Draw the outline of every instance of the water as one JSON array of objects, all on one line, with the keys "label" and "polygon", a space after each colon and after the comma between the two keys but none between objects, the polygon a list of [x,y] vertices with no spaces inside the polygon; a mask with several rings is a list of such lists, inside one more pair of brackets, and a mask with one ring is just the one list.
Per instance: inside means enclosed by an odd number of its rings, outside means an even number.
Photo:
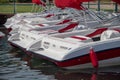
[{"label": "water", "polygon": [[1,44],[0,47],[0,80],[120,80],[120,66],[114,66],[105,68],[101,68],[97,71],[99,72],[95,72],[95,70],[88,69],[84,70],[67,70],[61,69],[54,65],[50,63],[43,60],[38,59],[29,57],[30,56],[25,55],[22,51],[17,49],[13,49],[7,42],[7,38],[3,38],[5,39],[1,41],[2,46]]}]

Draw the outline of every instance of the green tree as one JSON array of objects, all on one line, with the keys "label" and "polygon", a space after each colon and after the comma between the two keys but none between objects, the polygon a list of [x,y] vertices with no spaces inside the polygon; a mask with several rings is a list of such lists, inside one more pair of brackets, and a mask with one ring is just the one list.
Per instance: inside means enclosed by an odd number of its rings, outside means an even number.
[{"label": "green tree", "polygon": [[0,0],[0,3],[8,3],[10,1],[8,0]]}]

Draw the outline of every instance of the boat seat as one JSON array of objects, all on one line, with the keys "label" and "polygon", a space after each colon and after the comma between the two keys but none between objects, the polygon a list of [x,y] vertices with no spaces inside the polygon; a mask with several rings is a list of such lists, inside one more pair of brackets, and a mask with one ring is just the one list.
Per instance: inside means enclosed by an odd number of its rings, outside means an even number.
[{"label": "boat seat", "polygon": [[66,40],[77,41],[88,42],[92,42],[93,40],[89,37],[78,35],[74,35],[76,36],[73,36],[65,38]]},{"label": "boat seat", "polygon": [[104,31],[101,35],[100,40],[106,40],[111,38],[120,37],[120,33],[118,31],[114,30],[108,30]]}]

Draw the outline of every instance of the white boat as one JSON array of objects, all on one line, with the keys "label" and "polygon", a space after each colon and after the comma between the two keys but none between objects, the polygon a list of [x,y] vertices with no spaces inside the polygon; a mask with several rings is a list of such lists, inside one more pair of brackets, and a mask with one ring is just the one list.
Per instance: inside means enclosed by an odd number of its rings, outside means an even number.
[{"label": "white boat", "polygon": [[[28,20],[25,20],[28,21],[29,19],[34,19],[34,18],[49,18],[55,15],[58,15],[64,12],[64,11],[61,11],[61,9],[58,8],[57,9],[54,9],[55,11],[54,11],[50,9],[50,11],[42,12],[41,13],[18,13],[18,14],[16,14],[14,16],[7,19],[6,23],[4,24],[7,29],[12,28],[15,24],[21,23],[21,20],[22,22],[24,21],[22,21],[23,19],[28,19]],[[35,23],[35,20],[33,24],[38,24],[38,22],[40,22],[40,21],[36,21],[36,23]],[[61,11],[61,12],[60,11]],[[55,13],[56,12],[56,13]],[[40,20],[40,19],[39,19]],[[32,21],[31,22],[32,22]]]},{"label": "white boat", "polygon": [[41,42],[42,43],[38,42],[37,43],[28,48],[27,49],[29,54],[36,55],[43,59],[45,59],[54,63],[58,66],[67,69],[78,69],[93,68],[93,67],[97,68],[98,66],[101,67],[109,66],[114,65],[120,65],[120,31],[120,27],[112,27],[110,28],[104,28],[83,30],[71,32],[63,33],[59,34],[55,34],[51,36],[44,37]]},{"label": "white boat", "polygon": [[[81,24],[76,23],[74,24],[75,26],[70,27],[64,28],[60,30],[59,31],[57,27],[52,27],[42,30],[38,31],[34,30],[29,31],[20,31],[19,33],[13,34],[13,35],[9,37],[8,41],[13,45],[22,49],[26,51],[27,50],[32,52],[33,54],[42,56],[51,61],[52,61],[58,65],[58,66],[69,69],[84,68],[90,67],[89,64],[91,65],[90,59],[89,57],[86,57],[86,55],[88,56],[89,50],[90,52],[90,47],[94,48],[96,49],[94,49],[96,53],[100,51],[111,49],[110,50],[114,47],[115,49],[117,45],[110,47],[109,45],[108,47],[104,45],[108,45],[110,42],[110,45],[115,43],[119,46],[119,42],[120,41],[116,41],[116,38],[119,40],[119,35],[117,31],[119,31],[119,29],[118,29],[114,31],[113,29],[107,31],[107,28],[95,29],[93,29],[97,27],[94,25],[99,25],[101,24],[98,22],[99,24],[95,21],[95,24],[91,23],[91,22],[89,23],[89,21],[90,21],[94,22],[90,18],[88,22],[87,19],[85,18],[83,16],[83,19],[85,19],[85,23],[86,21],[88,23],[87,26],[91,26],[92,24],[93,28],[89,27],[86,29],[86,26],[86,25],[83,25],[84,24],[84,21],[80,22],[82,19],[78,22],[83,23]],[[64,33],[59,34],[58,32],[63,32],[70,28],[70,31],[72,27],[72,29],[78,28],[77,31],[70,32]],[[108,35],[110,38],[110,39],[106,40],[102,40],[105,38],[100,36],[101,35],[105,36],[104,33],[106,34],[109,33],[110,31],[110,36]],[[108,23],[106,24],[102,24],[105,25],[101,27],[112,25],[111,24],[113,23]],[[92,38],[97,39],[94,37],[98,37],[99,40],[98,41],[91,39]],[[88,62],[84,62],[84,57],[82,56],[85,56],[85,59],[89,61]],[[96,19],[99,21],[99,18],[98,19],[95,15],[91,15],[96,17],[93,18]],[[83,30],[79,29],[81,26],[82,25],[85,26],[85,27],[82,27]],[[115,35],[115,38],[111,38],[111,35]],[[83,61],[82,61],[78,59],[82,57]],[[99,46],[101,46],[104,48],[99,48]],[[82,64],[88,66],[81,66]],[[102,23],[104,23],[104,21],[100,22]],[[77,38],[79,39],[73,39],[73,38]],[[80,39],[78,38],[83,39],[82,40],[78,40]],[[120,20],[116,21],[119,22],[119,21]],[[76,26],[77,24],[77,27],[74,27]],[[113,25],[112,28],[114,27]],[[102,32],[105,31],[107,32]],[[113,20],[112,18],[111,20]],[[80,25],[80,27],[78,26]],[[109,29],[111,29],[110,27]],[[112,39],[112,43],[111,41]],[[75,63],[73,62],[75,61]],[[103,64],[102,66],[104,66]],[[75,34],[75,37],[74,36]],[[49,37],[50,36],[52,37]],[[71,37],[72,36],[74,37]],[[100,38],[102,39],[99,39]],[[119,51],[119,48],[118,49]],[[74,59],[75,57],[75,60]]]},{"label": "white boat", "polygon": [[51,21],[46,23],[40,24],[19,24],[13,25],[16,27],[12,29],[9,33],[10,35],[18,33],[22,31],[27,31],[36,30],[40,30],[52,27],[58,27],[66,25],[69,25],[67,24],[73,20],[71,19],[64,19],[66,20],[61,20],[57,21],[59,20]]},{"label": "white boat", "polygon": [[[50,27],[51,26],[47,27],[41,27],[40,29],[36,28],[36,31],[33,27],[33,30],[31,26],[31,28],[25,27],[24,27],[22,31],[22,27],[20,31],[19,29],[20,32],[17,32],[9,37],[8,40],[11,44],[21,48],[21,49],[25,51],[27,49],[33,47],[31,48],[36,48],[34,47],[33,46],[33,45],[39,42],[41,42],[41,40],[45,37],[49,35],[53,35],[57,33],[60,33],[73,31],[87,29],[91,28],[92,29],[100,27],[104,27],[113,26],[117,24],[118,26],[119,19],[115,18],[109,20],[111,21],[103,24],[102,25],[99,21],[92,19],[94,20],[90,20],[88,17],[86,20],[86,24],[83,20],[82,18],[79,22],[77,21],[78,22],[73,21],[72,23],[72,21],[68,23],[59,25],[55,25]],[[29,26],[31,25],[27,25],[25,26]],[[117,22],[114,22],[115,21]],[[40,48],[40,45],[39,46]]]},{"label": "white boat", "polygon": [[[106,21],[112,18],[117,17],[117,15],[113,17],[113,15],[109,14],[109,16],[108,16],[103,13],[100,15],[100,11],[99,14],[93,11],[87,10],[83,10],[79,11],[75,9],[70,9],[71,12],[68,13],[70,14],[60,14],[54,17],[48,18],[47,19],[45,18],[35,17],[37,18],[28,18],[21,20],[24,21],[17,24],[15,24],[12,26],[12,30],[9,34],[11,35],[19,32],[22,30],[22,31],[25,30],[25,31],[28,30],[26,31],[33,30],[40,30],[42,27],[42,29],[48,27],[58,27],[58,24],[62,25],[63,24],[67,23],[71,21],[76,21],[80,22],[80,24],[84,26],[90,27],[94,26],[93,27],[100,24],[104,24],[105,22]],[[57,19],[54,18],[57,17]],[[73,13],[74,11],[74,14],[71,13]],[[56,20],[53,20],[54,19]]]},{"label": "white boat", "polygon": [[90,18],[86,18],[86,21],[85,21],[82,19],[80,19],[80,21],[73,20],[67,23],[63,24],[48,26],[38,27],[38,25],[36,26],[26,24],[25,26],[27,27],[22,27],[18,30],[14,29],[16,30],[9,32],[12,34],[8,39],[9,43],[10,41],[11,43],[21,47],[21,48],[25,49],[31,46],[37,42],[41,42],[42,38],[48,35],[52,35],[58,33],[68,32],[78,30],[87,29],[91,28],[92,29],[102,27],[106,27],[118,25],[119,21],[119,19],[118,16],[115,17],[114,18],[109,20],[109,21],[102,23],[93,18],[93,20],[90,16]]},{"label": "white boat", "polygon": [[84,16],[80,18],[82,19],[76,20],[76,19],[64,24],[58,24],[60,25],[56,24],[58,25],[46,26],[40,27],[39,25],[39,28],[37,24],[37,26],[30,25],[28,24],[24,25],[27,27],[20,27],[19,30],[17,30],[15,29],[10,32],[12,34],[8,39],[9,43],[10,41],[11,43],[21,47],[21,48],[26,49],[28,47],[29,47],[35,43],[42,40],[42,38],[48,35],[52,35],[53,34],[66,32],[71,31],[86,29],[91,28],[96,28],[96,26],[101,25],[103,26],[101,22],[100,21],[95,19],[95,16],[91,15],[93,16],[89,15],[89,17],[87,13],[86,12],[87,16],[85,21]]},{"label": "white boat", "polygon": [[[16,46],[20,47],[25,50],[33,44],[39,41],[41,42],[42,38],[48,36],[48,35],[52,35],[58,33],[69,32],[75,30],[73,31],[78,30],[84,29],[87,28],[82,26],[84,25],[79,25],[78,22],[73,22],[69,24],[64,24],[53,27],[54,26],[50,27],[47,27],[42,29],[42,28],[39,30],[33,30],[25,31],[23,30],[22,32],[22,30],[18,33],[11,35],[8,39],[8,40],[12,45],[16,45]],[[79,28],[76,28],[77,27]]]}]

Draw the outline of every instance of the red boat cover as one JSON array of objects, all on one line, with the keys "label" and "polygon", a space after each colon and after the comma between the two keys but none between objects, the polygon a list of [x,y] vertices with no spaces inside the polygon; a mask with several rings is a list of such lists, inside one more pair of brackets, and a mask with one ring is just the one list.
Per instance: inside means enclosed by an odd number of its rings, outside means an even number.
[{"label": "red boat cover", "polygon": [[119,4],[120,4],[120,0],[111,0],[113,1]]},{"label": "red boat cover", "polygon": [[32,3],[34,3],[38,5],[46,6],[45,3],[40,0],[32,0]]},{"label": "red boat cover", "polygon": [[87,2],[92,1],[94,0],[54,0],[55,5],[60,8],[63,8],[67,7],[74,8],[79,10],[82,9],[82,5],[81,7],[82,2]]}]

